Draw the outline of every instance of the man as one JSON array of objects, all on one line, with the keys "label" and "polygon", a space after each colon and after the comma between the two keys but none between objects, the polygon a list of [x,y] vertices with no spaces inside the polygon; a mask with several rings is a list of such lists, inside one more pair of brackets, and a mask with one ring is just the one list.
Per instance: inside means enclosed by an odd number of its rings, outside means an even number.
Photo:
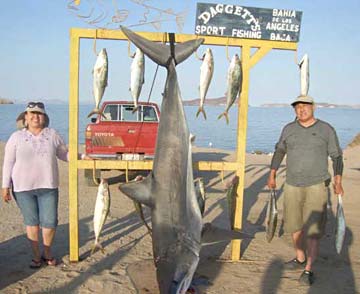
[{"label": "man", "polygon": [[275,152],[272,159],[270,173],[267,184],[270,189],[276,189],[276,173],[286,153],[286,182],[284,188],[284,228],[287,233],[291,233],[296,255],[296,257],[285,264],[285,269],[291,270],[304,269],[299,280],[302,284],[311,285],[314,281],[314,275],[312,271],[312,266],[318,254],[319,240],[324,233],[326,220],[328,188],[331,178],[328,169],[328,156],[332,158],[334,177],[334,193],[343,195],[342,181],[343,163],[342,153],[335,130],[331,125],[314,117],[314,100],[308,96],[300,96],[292,103],[296,116],[296,120],[286,125],[275,148]]}]

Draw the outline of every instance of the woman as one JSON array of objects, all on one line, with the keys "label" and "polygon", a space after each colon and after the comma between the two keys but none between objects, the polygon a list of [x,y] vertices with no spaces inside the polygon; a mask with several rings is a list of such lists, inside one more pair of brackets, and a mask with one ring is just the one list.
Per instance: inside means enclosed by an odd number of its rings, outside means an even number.
[{"label": "woman", "polygon": [[[56,266],[56,261],[51,252],[51,247],[55,235],[55,231],[58,223],[58,188],[59,184],[57,158],[68,162],[68,150],[63,140],[55,130],[48,127],[49,122],[49,118],[45,111],[45,105],[41,102],[29,102],[24,113],[24,127],[11,135],[6,145],[3,167],[2,198],[6,202],[11,200],[10,188],[23,216],[27,235],[31,244],[33,255],[29,268],[40,268],[42,264]],[[40,228],[42,232],[43,248],[42,254],[39,245],[39,238]]]}]

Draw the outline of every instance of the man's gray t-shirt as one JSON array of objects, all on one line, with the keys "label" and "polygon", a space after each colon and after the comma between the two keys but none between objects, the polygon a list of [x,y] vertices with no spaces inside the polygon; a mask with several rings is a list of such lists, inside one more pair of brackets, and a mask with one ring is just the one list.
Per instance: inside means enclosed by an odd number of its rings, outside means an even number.
[{"label": "man's gray t-shirt", "polygon": [[287,155],[286,160],[287,171],[286,174],[286,182],[291,185],[296,186],[310,186],[327,180],[331,178],[328,168],[328,156],[334,159],[342,155],[342,151],[334,128],[329,124],[323,121],[319,120],[309,127],[303,127],[297,120],[285,126],[278,142],[275,148],[275,152],[271,164],[271,169],[278,169],[285,154]]}]

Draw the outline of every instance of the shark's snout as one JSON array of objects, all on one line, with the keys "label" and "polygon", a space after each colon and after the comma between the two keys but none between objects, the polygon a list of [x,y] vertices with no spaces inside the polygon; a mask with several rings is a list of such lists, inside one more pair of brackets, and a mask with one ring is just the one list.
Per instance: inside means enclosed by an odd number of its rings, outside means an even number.
[{"label": "shark's snout", "polygon": [[158,261],[156,265],[157,269],[157,276],[158,282],[160,289],[160,293],[181,294],[185,294],[191,284],[193,276],[197,267],[199,261],[199,257],[190,250],[186,248],[182,248],[180,254],[174,255],[172,257]]}]

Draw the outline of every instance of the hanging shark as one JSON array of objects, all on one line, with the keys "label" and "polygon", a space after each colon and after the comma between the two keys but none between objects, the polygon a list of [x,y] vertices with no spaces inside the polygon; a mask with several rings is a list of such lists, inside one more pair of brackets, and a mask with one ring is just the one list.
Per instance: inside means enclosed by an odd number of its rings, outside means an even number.
[{"label": "hanging shark", "polygon": [[120,191],[132,199],[150,207],[151,211],[153,254],[155,263],[160,294],[185,294],[189,287],[198,264],[203,224],[194,184],[192,164],[191,137],[187,123],[181,97],[175,66],[185,60],[203,43],[204,39],[197,39],[175,45],[174,39],[169,45],[150,41],[123,27],[121,28],[125,35],[153,61],[167,69],[167,75],[161,108],[161,117],[158,132],[152,172],[142,181],[127,183],[119,186]]},{"label": "hanging shark", "polygon": [[161,117],[159,126],[152,172],[144,181],[120,185],[120,190],[129,197],[151,208],[153,251],[159,287],[161,294],[176,293],[182,294],[187,291],[198,264],[201,244],[202,218],[196,196],[193,177],[190,132],[186,120],[176,72],[176,66],[188,57],[203,43],[204,39],[198,39],[171,46],[150,41],[121,26],[121,28],[125,35],[152,60],[156,63],[167,68],[167,75],[161,108]]}]

